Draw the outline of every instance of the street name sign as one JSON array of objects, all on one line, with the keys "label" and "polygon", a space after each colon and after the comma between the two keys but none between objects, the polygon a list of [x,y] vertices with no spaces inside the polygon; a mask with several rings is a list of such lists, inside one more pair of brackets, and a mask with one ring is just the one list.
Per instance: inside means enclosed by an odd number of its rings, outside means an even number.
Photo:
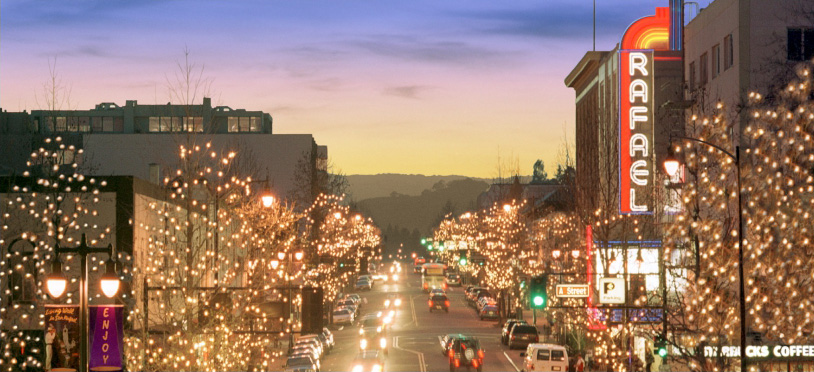
[{"label": "street name sign", "polygon": [[589,295],[589,286],[586,284],[566,284],[562,285],[556,285],[556,296],[560,298],[587,298]]}]

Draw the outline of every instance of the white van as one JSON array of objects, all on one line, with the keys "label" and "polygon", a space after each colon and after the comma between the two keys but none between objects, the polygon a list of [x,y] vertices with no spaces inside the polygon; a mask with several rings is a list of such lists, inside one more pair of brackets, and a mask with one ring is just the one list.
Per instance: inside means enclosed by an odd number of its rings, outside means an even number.
[{"label": "white van", "polygon": [[569,361],[567,352],[564,346],[550,344],[534,343],[529,344],[525,352],[519,355],[524,358],[523,365],[523,371],[530,372],[548,371],[568,372]]}]

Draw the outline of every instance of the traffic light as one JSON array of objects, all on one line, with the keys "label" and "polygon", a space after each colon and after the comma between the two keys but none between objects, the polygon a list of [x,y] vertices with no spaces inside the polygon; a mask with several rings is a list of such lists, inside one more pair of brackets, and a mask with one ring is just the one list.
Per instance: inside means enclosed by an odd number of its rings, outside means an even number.
[{"label": "traffic light", "polygon": [[668,355],[667,344],[666,340],[661,336],[660,335],[656,335],[654,339],[654,353],[662,358],[664,358]]},{"label": "traffic light", "polygon": [[462,266],[466,266],[468,262],[466,257],[461,257],[459,260],[459,264]]},{"label": "traffic light", "polygon": [[544,309],[547,305],[547,275],[540,275],[531,278],[531,281],[529,286],[530,300],[530,307],[533,309]]}]

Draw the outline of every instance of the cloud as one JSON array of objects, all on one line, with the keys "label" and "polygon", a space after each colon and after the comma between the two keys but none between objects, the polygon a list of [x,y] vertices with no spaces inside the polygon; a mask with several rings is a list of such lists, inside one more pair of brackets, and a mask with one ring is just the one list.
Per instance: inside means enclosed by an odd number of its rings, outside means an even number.
[{"label": "cloud", "polygon": [[384,89],[384,94],[399,97],[411,99],[418,99],[420,94],[429,90],[434,87],[422,85],[407,85],[405,86],[400,86],[388,87]]},{"label": "cloud", "polygon": [[389,57],[403,61],[412,61],[440,63],[478,63],[488,59],[498,58],[506,53],[494,49],[477,46],[470,42],[457,40],[436,40],[414,35],[375,35],[349,42],[352,46],[376,55]]}]

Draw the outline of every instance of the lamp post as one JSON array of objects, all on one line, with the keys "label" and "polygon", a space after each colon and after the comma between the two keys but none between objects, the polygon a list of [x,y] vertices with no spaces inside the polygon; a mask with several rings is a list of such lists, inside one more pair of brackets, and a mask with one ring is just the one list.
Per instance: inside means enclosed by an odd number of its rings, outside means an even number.
[{"label": "lamp post", "polygon": [[[743,232],[742,199],[740,165],[740,146],[736,146],[734,155],[721,147],[716,145],[696,138],[679,136],[673,136],[676,138],[692,141],[707,145],[720,151],[729,157],[735,162],[737,183],[738,207],[738,263],[739,285],[739,305],[740,327],[741,328],[740,339],[741,371],[743,372],[747,371],[747,363],[748,359],[745,352],[746,346],[746,321],[745,298],[743,246],[745,239]],[[664,161],[664,167],[667,174],[672,178],[678,170],[680,165],[678,159],[671,155]]]},{"label": "lamp post", "polygon": [[301,261],[303,257],[303,252],[297,252],[293,254],[287,254],[284,252],[278,252],[278,260],[272,260],[271,263],[272,268],[279,266],[279,262],[287,258],[288,260],[288,266],[286,266],[286,276],[287,282],[286,289],[287,287],[289,309],[288,309],[290,329],[289,330],[288,352],[291,352],[293,344],[293,323],[292,319],[293,311],[293,301],[291,291],[292,284],[291,283],[291,268],[293,265],[294,260]]},{"label": "lamp post", "polygon": [[57,244],[54,249],[56,258],[52,265],[52,273],[46,278],[46,289],[53,298],[58,298],[63,295],[67,287],[67,280],[62,271],[61,263],[59,259],[59,254],[75,254],[80,256],[81,265],[80,270],[81,274],[79,290],[80,296],[80,312],[79,316],[80,328],[80,363],[79,368],[80,372],[87,372],[89,368],[88,363],[88,287],[87,255],[95,253],[107,253],[110,257],[106,272],[101,279],[101,289],[108,298],[113,298],[118,292],[120,283],[113,260],[115,254],[111,243],[106,247],[91,247],[87,245],[85,233],[82,233],[79,246],[71,248],[63,248]]}]

